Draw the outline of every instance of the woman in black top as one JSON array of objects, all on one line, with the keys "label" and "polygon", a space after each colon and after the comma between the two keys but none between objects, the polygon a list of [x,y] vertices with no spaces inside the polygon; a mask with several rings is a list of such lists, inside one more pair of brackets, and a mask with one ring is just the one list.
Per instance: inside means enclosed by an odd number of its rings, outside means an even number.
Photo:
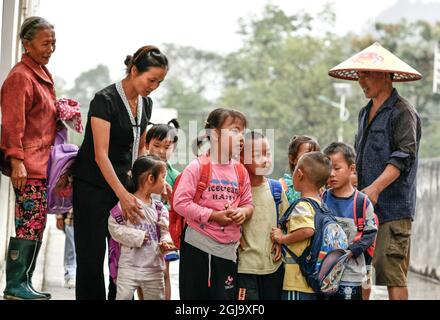
[{"label": "woman in black top", "polygon": [[[158,48],[151,46],[141,47],[133,56],[128,56],[125,62],[127,66],[127,76],[121,81],[111,85],[96,93],[90,105],[84,141],[79,151],[75,164],[75,177],[73,198],[75,241],[77,259],[76,296],[77,300],[105,300],[105,287],[103,267],[108,231],[107,225],[110,209],[120,201],[124,216],[135,224],[141,214],[140,207],[135,198],[126,188],[127,178],[132,166],[138,155],[145,154],[146,128],[152,112],[152,102],[148,95],[157,88],[166,76],[168,69],[167,57]],[[110,278],[109,299],[114,298],[115,292]]]}]

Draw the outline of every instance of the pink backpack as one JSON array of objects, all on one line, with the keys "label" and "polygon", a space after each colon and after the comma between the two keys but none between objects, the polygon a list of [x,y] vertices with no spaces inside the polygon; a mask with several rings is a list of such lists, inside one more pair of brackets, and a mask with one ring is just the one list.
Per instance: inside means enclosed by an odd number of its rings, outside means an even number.
[{"label": "pink backpack", "polygon": [[54,145],[51,151],[48,163],[47,172],[47,201],[48,213],[57,214],[61,214],[69,211],[72,207],[72,184],[73,176],[72,174],[73,164],[79,149],[76,145],[64,143],[67,139],[67,128],[64,128],[57,132]]},{"label": "pink backpack", "polygon": [[[108,243],[109,271],[111,278],[116,285],[117,276],[118,272],[118,264],[121,252],[121,248],[119,243],[115,240],[113,238],[109,237]],[[122,213],[121,207],[120,207],[119,203],[109,211],[110,213],[117,223],[122,225],[125,224]],[[160,201],[152,200],[155,208],[158,215],[157,220],[158,223],[163,213],[163,205]],[[158,224],[156,225],[157,231],[158,239],[160,239],[160,229]]]}]

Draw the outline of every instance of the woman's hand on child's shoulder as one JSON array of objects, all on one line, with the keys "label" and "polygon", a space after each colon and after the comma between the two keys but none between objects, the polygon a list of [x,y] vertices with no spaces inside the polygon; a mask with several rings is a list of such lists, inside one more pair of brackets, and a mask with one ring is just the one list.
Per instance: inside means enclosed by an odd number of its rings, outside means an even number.
[{"label": "woman's hand on child's shoulder", "polygon": [[119,199],[123,215],[124,220],[128,220],[133,224],[137,224],[144,218],[143,214],[141,210],[142,208],[141,204],[137,201],[136,197],[132,194],[127,192],[124,196]]}]

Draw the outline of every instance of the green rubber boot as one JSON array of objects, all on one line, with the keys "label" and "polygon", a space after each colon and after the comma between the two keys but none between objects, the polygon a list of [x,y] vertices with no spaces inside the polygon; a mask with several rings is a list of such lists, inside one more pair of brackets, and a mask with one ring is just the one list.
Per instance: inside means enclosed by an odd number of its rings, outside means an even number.
[{"label": "green rubber boot", "polygon": [[43,295],[47,298],[45,299],[51,299],[51,294],[47,292],[42,292],[38,291],[33,287],[32,282],[32,278],[36,265],[37,258],[41,247],[42,243],[41,241],[36,241],[35,256],[35,257],[32,261],[28,274],[29,275],[28,280],[28,285],[31,290],[38,294]]},{"label": "green rubber boot", "polygon": [[29,286],[29,282],[30,278],[29,274],[32,264],[35,264],[37,256],[36,254],[37,242],[31,240],[11,237],[9,242],[8,253],[6,264],[6,287],[4,291],[4,298],[12,300],[47,300],[47,297],[32,290]]}]

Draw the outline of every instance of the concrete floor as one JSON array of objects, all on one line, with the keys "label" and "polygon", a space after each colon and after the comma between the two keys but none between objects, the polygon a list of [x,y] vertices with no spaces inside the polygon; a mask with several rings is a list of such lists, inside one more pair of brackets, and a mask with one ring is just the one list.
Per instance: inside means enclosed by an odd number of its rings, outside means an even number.
[{"label": "concrete floor", "polygon": [[[64,271],[63,267],[64,247],[64,233],[56,228],[55,223],[55,216],[49,215],[48,221],[40,256],[39,256],[33,280],[33,284],[37,290],[45,290],[51,292],[53,300],[75,300],[75,290],[64,288]],[[440,300],[440,283],[425,277],[413,273],[409,273],[409,298],[412,300]],[[179,266],[178,261],[170,263],[171,284],[172,288],[172,300],[179,300],[178,283],[178,270]],[[384,300],[388,299],[386,287],[381,287],[375,286],[372,290],[371,299],[380,300]],[[2,272],[0,279],[0,290],[3,291],[5,284],[5,276]],[[0,301],[3,295],[0,291]],[[108,276],[108,269],[104,271]]]}]

